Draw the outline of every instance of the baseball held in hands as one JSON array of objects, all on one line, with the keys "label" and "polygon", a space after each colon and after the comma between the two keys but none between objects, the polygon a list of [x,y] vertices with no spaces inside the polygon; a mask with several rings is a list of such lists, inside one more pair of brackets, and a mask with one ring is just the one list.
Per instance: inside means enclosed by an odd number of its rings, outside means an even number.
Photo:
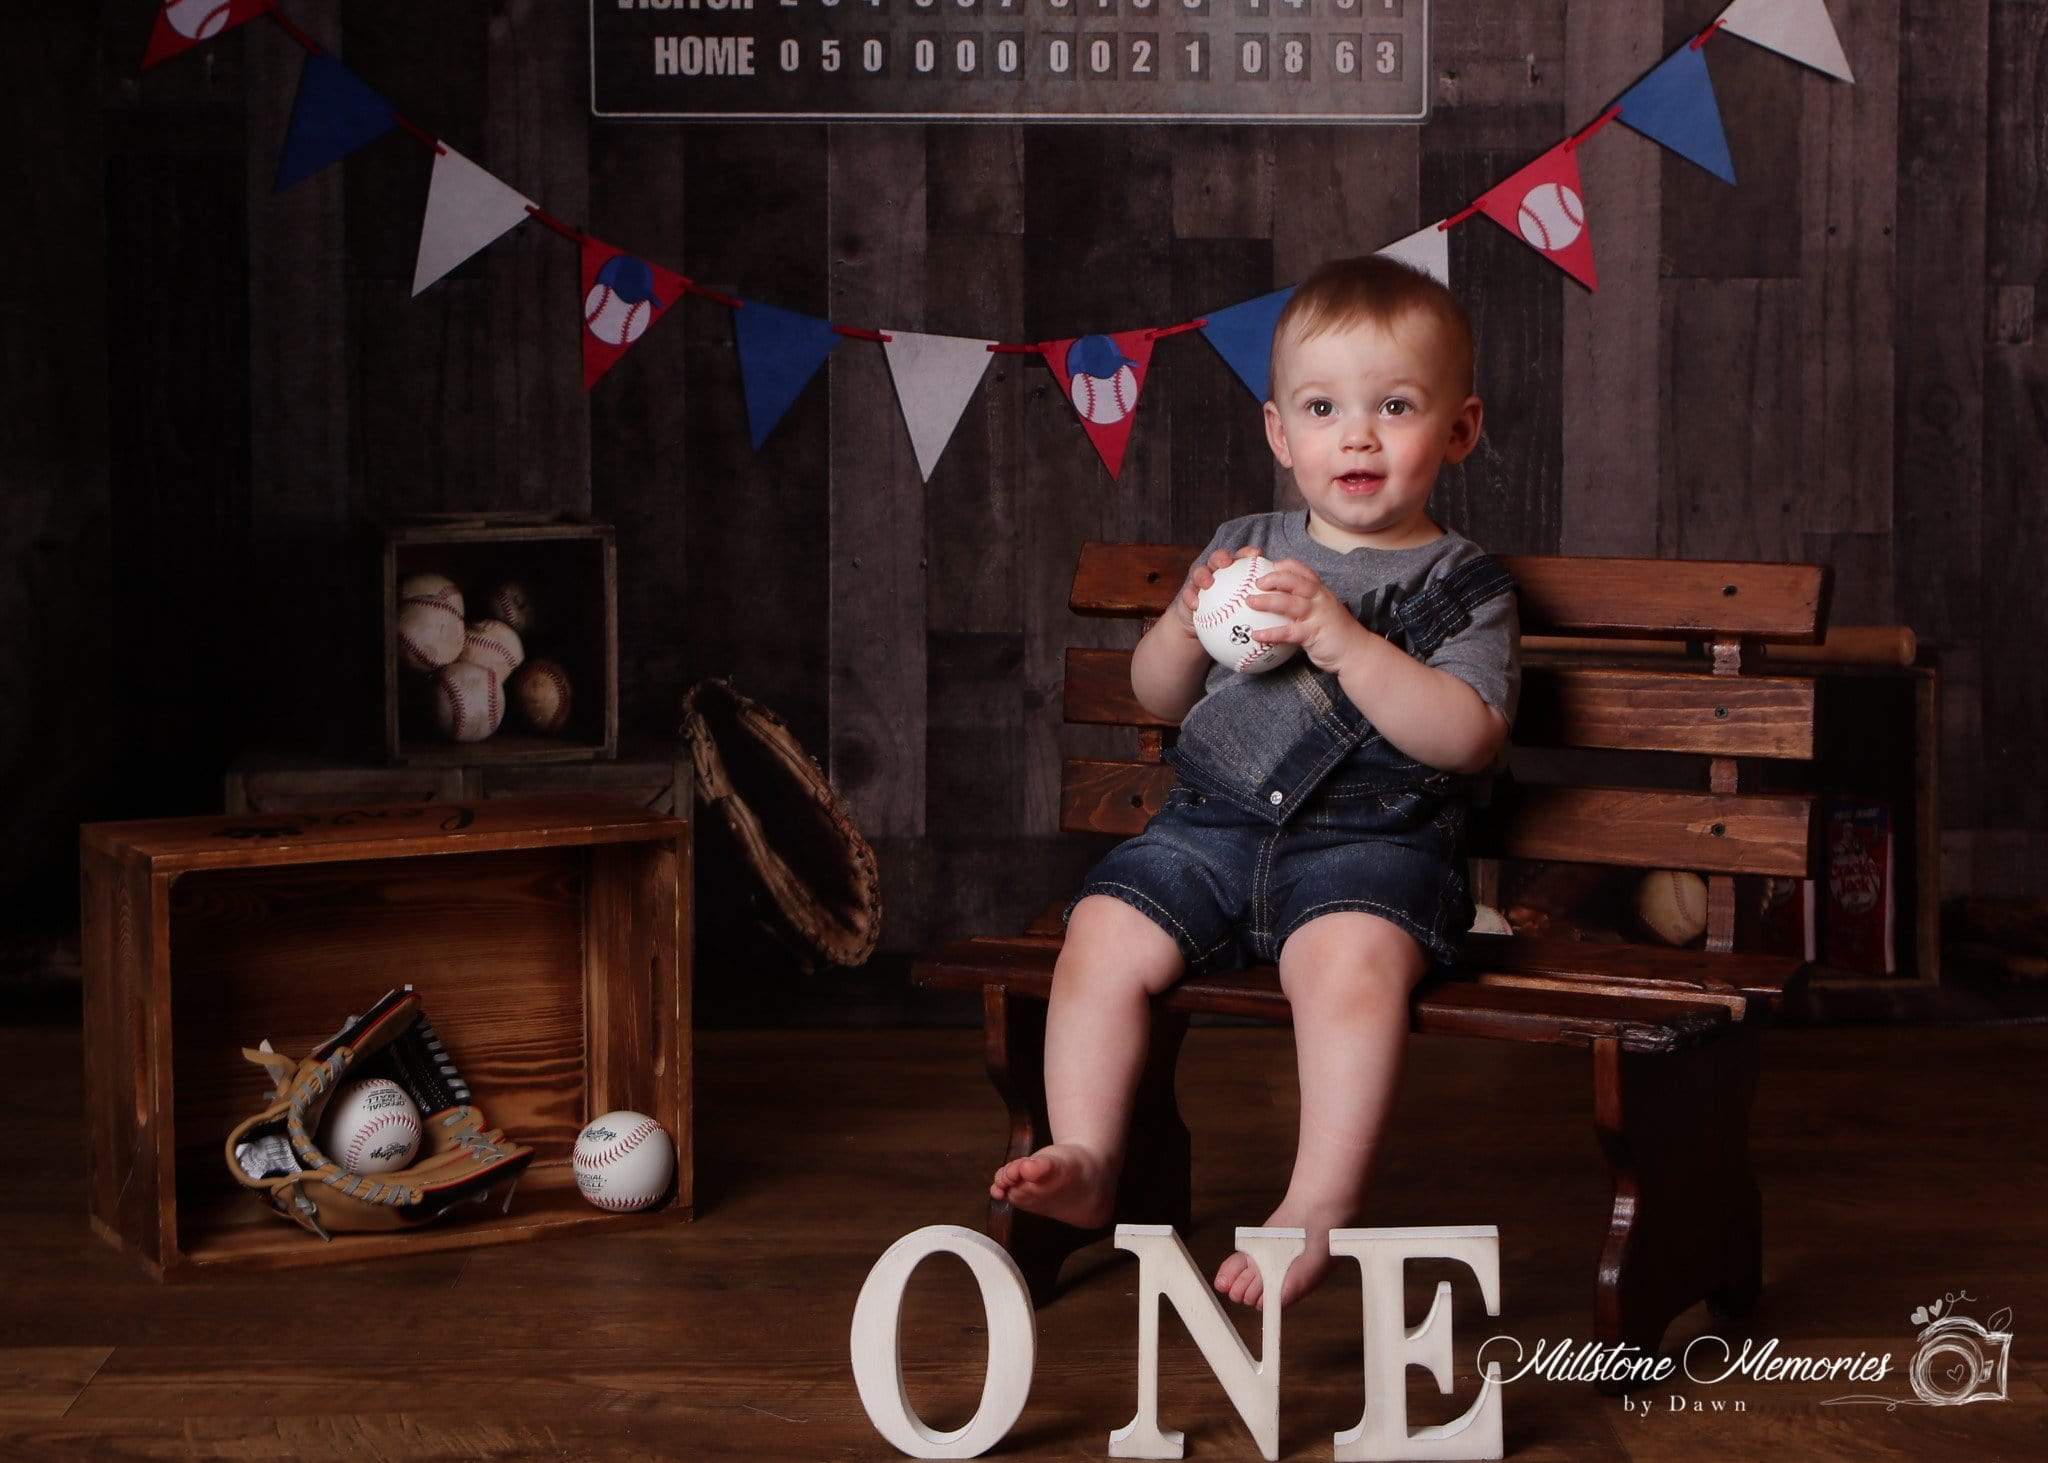
[{"label": "baseball held in hands", "polygon": [[1215,571],[1212,585],[1199,591],[1192,623],[1202,646],[1219,663],[1237,672],[1262,673],[1289,660],[1299,647],[1291,642],[1268,643],[1252,638],[1254,630],[1280,628],[1290,623],[1284,615],[1250,608],[1245,600],[1260,592],[1257,581],[1275,568],[1264,555],[1238,559],[1226,567]]}]

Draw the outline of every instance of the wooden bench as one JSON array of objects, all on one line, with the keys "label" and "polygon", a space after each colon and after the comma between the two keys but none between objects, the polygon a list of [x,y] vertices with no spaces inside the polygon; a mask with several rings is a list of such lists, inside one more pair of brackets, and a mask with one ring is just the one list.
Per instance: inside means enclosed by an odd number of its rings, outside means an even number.
[{"label": "wooden bench", "polygon": [[[1761,1292],[1761,1200],[1747,1156],[1761,1027],[1805,975],[1797,959],[1735,951],[1735,875],[1809,876],[1815,861],[1815,808],[1808,794],[1756,792],[1760,762],[1813,758],[1815,691],[1810,678],[1752,673],[1763,645],[1817,644],[1825,633],[1828,570],[1808,565],[1503,556],[1519,587],[1525,684],[1514,738],[1521,781],[1504,778],[1491,807],[1473,819],[1469,852],[1484,856],[1700,871],[1710,892],[1705,948],[1600,944],[1524,936],[1469,936],[1461,969],[1418,985],[1411,1004],[1414,1031],[1582,1046],[1592,1054],[1594,1130],[1613,1177],[1612,1213],[1595,1275],[1594,1337],[1655,1352],[1670,1321],[1701,1298],[1722,1319],[1746,1313]],[[1273,965],[1179,984],[1154,1000],[1151,1041],[1114,1218],[1101,1230],[1083,1231],[991,1201],[987,1231],[1017,1259],[1039,1304],[1051,1298],[1064,1257],[1126,1221],[1190,1226],[1190,1138],[1174,1099],[1174,1065],[1192,1012],[1290,1020]],[[982,994],[987,1070],[1009,1109],[1009,1157],[1026,1155],[1050,1140],[1042,1070],[1045,1011],[1062,934],[1057,905],[1021,934],[955,942],[915,965],[916,983]],[[1069,648],[1063,702],[1067,722],[1135,728],[1137,755],[1127,760],[1072,759],[1063,766],[1062,828],[1125,836],[1141,830],[1175,778],[1159,758],[1174,728],[1144,711],[1130,691],[1128,650]],[[1069,604],[1076,614],[1144,619],[1163,613],[1198,549],[1191,546],[1089,543],[1082,549]],[[1700,643],[1708,664],[1549,653],[1544,636]],[[1614,763],[1675,765],[1643,752],[1690,753],[1691,786],[1616,786]],[[1600,782],[1531,782],[1526,748],[1605,749],[1546,754],[1549,764],[1601,763]]]}]

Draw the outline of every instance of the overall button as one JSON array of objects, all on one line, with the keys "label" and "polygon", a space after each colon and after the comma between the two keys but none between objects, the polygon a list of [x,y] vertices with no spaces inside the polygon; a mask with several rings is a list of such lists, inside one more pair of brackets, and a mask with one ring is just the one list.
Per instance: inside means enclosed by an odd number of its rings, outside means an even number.
[{"label": "overall button", "polygon": [[1274,805],[1280,805],[1284,800],[1284,796],[1282,792],[1278,790],[1274,790],[1269,795],[1269,802]]}]

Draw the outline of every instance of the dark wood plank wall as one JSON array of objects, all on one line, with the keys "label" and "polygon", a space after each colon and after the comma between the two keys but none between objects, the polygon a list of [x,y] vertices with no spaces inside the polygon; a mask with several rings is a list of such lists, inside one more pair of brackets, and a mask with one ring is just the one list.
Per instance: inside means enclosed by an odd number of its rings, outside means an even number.
[{"label": "dark wood plank wall", "polygon": [[[41,127],[12,150],[17,192],[38,195],[0,245],[9,406],[0,471],[9,621],[31,633],[2,639],[6,888],[69,905],[64,848],[78,816],[204,808],[227,761],[253,746],[368,754],[376,727],[376,616],[363,526],[386,512],[492,506],[589,511],[618,524],[624,728],[661,736],[686,685],[717,673],[778,708],[831,771],[883,854],[893,949],[1016,920],[1059,892],[1088,854],[1056,834],[1058,757],[1117,748],[1115,733],[1060,726],[1057,688],[1066,644],[1127,643],[1133,627],[1077,627],[1063,606],[1076,544],[1090,535],[1201,539],[1220,518],[1286,501],[1252,402],[1198,336],[1160,343],[1121,481],[1111,483],[1041,364],[998,356],[931,483],[921,487],[880,348],[848,340],[757,455],[747,446],[730,312],[691,297],[588,397],[577,376],[576,250],[529,224],[416,302],[408,297],[429,155],[397,135],[279,197],[270,188],[301,55],[263,23],[137,79],[151,0],[109,0],[101,15],[37,6],[1,65]],[[1617,125],[1582,151],[1603,288],[1590,295],[1482,218],[1452,232],[1452,268],[1478,328],[1487,440],[1440,488],[1443,518],[1499,551],[1816,558],[1839,566],[1838,620],[1912,622],[1947,669],[1943,794],[1953,888],[2033,891],[2048,863],[2048,787],[2034,746],[2048,712],[2044,360],[2034,329],[2048,227],[2048,5],[2039,0],[1833,0],[1858,85],[1848,88],[1731,37],[1709,50],[1741,185],[1733,190]],[[1177,321],[1297,279],[1327,254],[1369,250],[1455,208],[1573,128],[1720,9],[1718,0],[1617,7],[1584,0],[1434,0],[1434,113],[1424,127],[629,126],[588,118],[583,6],[552,0],[292,0],[289,13],[415,118],[570,221],[720,288],[854,324],[1029,340]]]}]

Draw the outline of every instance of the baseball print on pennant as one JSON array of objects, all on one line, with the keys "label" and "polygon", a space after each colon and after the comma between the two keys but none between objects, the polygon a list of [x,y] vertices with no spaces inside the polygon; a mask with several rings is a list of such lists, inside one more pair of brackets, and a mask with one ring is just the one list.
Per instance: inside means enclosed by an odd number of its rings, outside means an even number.
[{"label": "baseball print on pennant", "polygon": [[1565,141],[1484,193],[1475,205],[1490,218],[1592,290],[1597,286],[1583,187],[1574,149]]},{"label": "baseball print on pennant", "polygon": [[1152,332],[1147,328],[1108,334],[1097,334],[1040,344],[1040,349],[1113,479],[1119,474],[1153,346]]},{"label": "baseball print on pennant", "polygon": [[263,0],[164,0],[157,14],[142,65],[146,69],[192,48],[263,13]]},{"label": "baseball print on pennant", "polygon": [[582,248],[582,337],[585,390],[590,389],[686,291],[689,283],[682,276],[593,239],[585,239]]}]

